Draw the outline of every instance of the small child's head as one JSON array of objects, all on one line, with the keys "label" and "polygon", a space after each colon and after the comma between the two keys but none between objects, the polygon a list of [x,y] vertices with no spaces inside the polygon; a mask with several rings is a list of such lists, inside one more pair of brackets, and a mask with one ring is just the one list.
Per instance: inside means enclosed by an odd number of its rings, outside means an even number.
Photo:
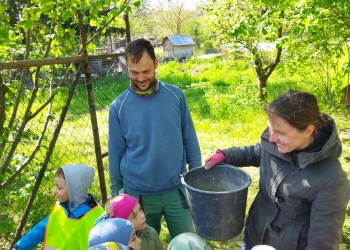
[{"label": "small child's head", "polygon": [[68,202],[68,205],[71,211],[73,211],[79,206],[85,202],[88,198],[88,194],[87,192],[93,181],[94,175],[94,169],[86,165],[82,164],[69,164],[59,168],[56,172],[54,180],[55,184],[55,188],[54,192],[59,202]]},{"label": "small child's head", "polygon": [[203,239],[195,233],[190,232],[186,232],[178,235],[171,240],[167,248],[167,250],[179,250],[177,249],[186,250],[208,250],[208,246],[205,240]]},{"label": "small child's head", "polygon": [[254,246],[251,250],[277,250],[271,246],[267,245],[258,245]]},{"label": "small child's head", "polygon": [[133,223],[136,231],[142,230],[146,228],[146,220],[145,216],[137,199],[133,197],[126,194],[120,194],[108,200],[105,206],[105,210],[109,218],[121,218],[126,219]]},{"label": "small child's head", "polygon": [[128,246],[135,250],[140,250],[141,239],[136,236],[136,232],[132,223],[124,219],[118,218],[113,218],[101,221],[94,226],[90,231],[89,236],[88,243],[89,247],[93,247],[100,244],[110,242],[114,242],[119,243],[123,245]]},{"label": "small child's head", "polygon": [[133,250],[133,248],[123,245],[119,243],[113,242],[105,242],[107,243],[103,243],[93,246],[94,247],[89,247],[88,250]]}]

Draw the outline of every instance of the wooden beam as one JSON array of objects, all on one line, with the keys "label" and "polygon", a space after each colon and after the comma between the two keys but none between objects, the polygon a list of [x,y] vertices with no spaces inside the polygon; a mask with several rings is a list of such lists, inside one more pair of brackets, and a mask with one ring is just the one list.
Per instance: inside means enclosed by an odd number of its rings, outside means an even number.
[{"label": "wooden beam", "polygon": [[[31,60],[22,60],[18,61],[0,62],[0,70],[9,69],[24,68],[40,66],[48,65],[61,64],[68,64],[76,62],[80,62],[84,60],[84,59],[83,55],[79,55],[75,56],[64,57],[50,58]],[[124,53],[106,53],[102,54],[92,54],[88,56],[89,60],[103,59],[108,58],[112,58],[120,56],[124,56]]]}]

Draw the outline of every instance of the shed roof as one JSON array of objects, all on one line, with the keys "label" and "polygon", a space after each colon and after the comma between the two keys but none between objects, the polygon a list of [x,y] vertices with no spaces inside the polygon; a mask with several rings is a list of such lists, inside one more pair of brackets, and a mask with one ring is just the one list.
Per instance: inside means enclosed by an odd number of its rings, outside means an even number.
[{"label": "shed roof", "polygon": [[188,45],[195,45],[195,43],[189,36],[179,35],[175,35],[171,36],[166,36],[163,40],[162,45],[166,39],[169,39],[171,43],[175,46]]}]

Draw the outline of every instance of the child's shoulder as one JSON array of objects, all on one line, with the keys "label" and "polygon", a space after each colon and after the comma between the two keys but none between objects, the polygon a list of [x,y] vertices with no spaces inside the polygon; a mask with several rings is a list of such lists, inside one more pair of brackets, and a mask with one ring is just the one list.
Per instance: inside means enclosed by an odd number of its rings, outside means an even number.
[{"label": "child's shoulder", "polygon": [[163,250],[164,250],[164,248],[155,229],[151,227],[148,225],[145,226],[147,227],[143,230],[137,232],[137,236],[142,240],[141,245],[141,249]]},{"label": "child's shoulder", "polygon": [[143,238],[147,237],[152,238],[155,236],[158,237],[158,235],[155,229],[151,227],[147,224],[145,229],[143,230],[137,231],[137,236],[142,239]]}]

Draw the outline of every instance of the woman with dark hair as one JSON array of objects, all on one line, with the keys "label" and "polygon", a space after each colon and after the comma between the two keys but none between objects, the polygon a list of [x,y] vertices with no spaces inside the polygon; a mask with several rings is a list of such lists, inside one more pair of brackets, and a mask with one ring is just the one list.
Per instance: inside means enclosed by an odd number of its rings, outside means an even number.
[{"label": "woman with dark hair", "polygon": [[216,154],[207,159],[205,168],[210,169],[216,164],[222,162],[239,167],[248,166],[260,167],[259,190],[250,208],[245,225],[242,249],[248,250],[257,245],[265,244],[278,249],[339,249],[350,191],[347,175],[343,170],[339,161],[342,151],[342,146],[337,131],[335,122],[329,115],[319,112],[316,97],[309,93],[290,90],[265,106],[268,119],[268,125],[261,137],[261,141],[254,145],[217,150]]}]

